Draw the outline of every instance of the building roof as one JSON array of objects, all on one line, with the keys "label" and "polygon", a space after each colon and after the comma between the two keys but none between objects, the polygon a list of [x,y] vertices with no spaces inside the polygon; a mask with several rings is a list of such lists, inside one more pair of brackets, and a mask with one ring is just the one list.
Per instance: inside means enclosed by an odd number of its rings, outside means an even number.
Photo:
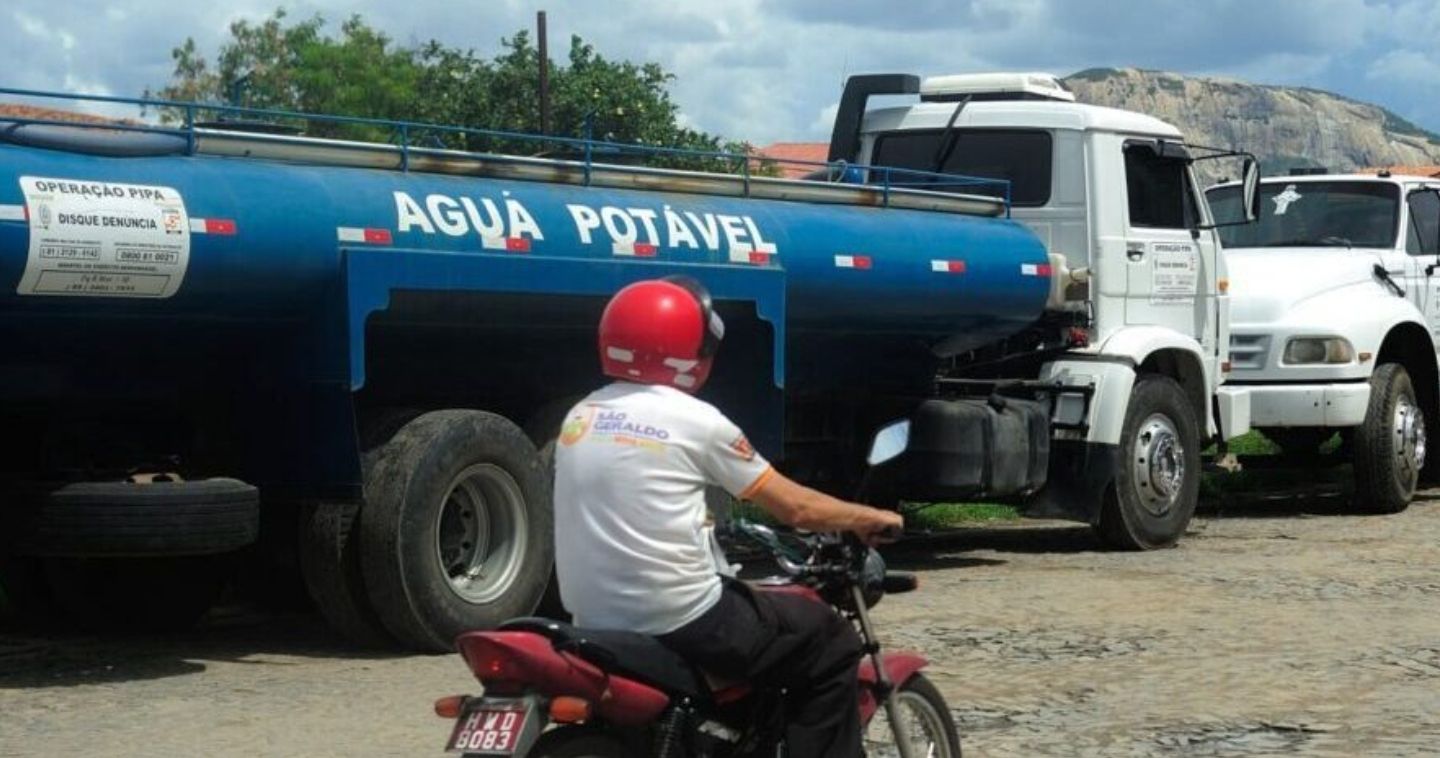
[{"label": "building roof", "polygon": [[[760,158],[778,161],[777,166],[784,178],[799,178],[813,171],[820,169],[820,165],[804,165],[825,163],[830,145],[822,142],[778,142],[755,150],[755,154]],[[785,161],[799,161],[804,163],[790,163]]]}]

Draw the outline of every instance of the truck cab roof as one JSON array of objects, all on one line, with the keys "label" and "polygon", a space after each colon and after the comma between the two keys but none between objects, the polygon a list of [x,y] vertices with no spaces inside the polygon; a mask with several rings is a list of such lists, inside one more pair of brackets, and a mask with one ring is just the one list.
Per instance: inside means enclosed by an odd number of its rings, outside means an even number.
[{"label": "truck cab roof", "polygon": [[[953,125],[959,128],[1014,127],[1021,125],[1034,128],[1089,131],[1102,131],[1150,136],[1180,141],[1184,136],[1175,126],[1151,116],[1107,107],[1056,100],[983,100],[968,102]],[[923,102],[903,106],[874,109],[866,113],[862,127],[862,133],[875,133],[900,130],[944,129],[957,109],[956,102]]]},{"label": "truck cab roof", "polygon": [[[1261,179],[1263,184],[1298,184],[1348,182],[1371,182],[1404,185],[1423,185],[1429,187],[1440,187],[1440,178],[1427,176],[1404,174],[1391,174],[1387,172],[1382,174],[1370,173],[1310,174],[1287,176],[1269,176]],[[1215,185],[1215,187],[1235,186],[1238,182],[1228,181]]]}]

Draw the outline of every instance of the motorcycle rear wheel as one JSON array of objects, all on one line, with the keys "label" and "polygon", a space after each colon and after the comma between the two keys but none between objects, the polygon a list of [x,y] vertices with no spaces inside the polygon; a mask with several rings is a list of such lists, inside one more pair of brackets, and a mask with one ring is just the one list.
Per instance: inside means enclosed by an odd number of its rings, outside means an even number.
[{"label": "motorcycle rear wheel", "polygon": [[617,737],[591,728],[569,726],[554,729],[543,734],[528,754],[532,758],[624,758],[628,755],[625,744]]},{"label": "motorcycle rear wheel", "polygon": [[[917,754],[934,758],[961,758],[961,746],[959,734],[952,715],[942,695],[934,685],[921,674],[916,674],[900,686],[893,695],[901,712],[913,745],[918,748]],[[887,758],[900,755],[886,710],[882,708],[872,718],[865,731],[864,742],[867,756],[871,758]]]}]

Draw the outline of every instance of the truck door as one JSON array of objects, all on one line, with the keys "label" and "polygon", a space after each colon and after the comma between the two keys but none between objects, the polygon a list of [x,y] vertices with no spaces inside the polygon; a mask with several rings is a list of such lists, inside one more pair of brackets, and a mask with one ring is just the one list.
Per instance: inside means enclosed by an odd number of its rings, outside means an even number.
[{"label": "truck door", "polygon": [[1411,274],[1406,286],[1410,296],[1424,315],[1433,338],[1440,346],[1440,268],[1434,268],[1440,261],[1440,190],[1434,188],[1412,190],[1407,197],[1404,226],[1406,252],[1410,258],[1408,269]]},{"label": "truck door", "polygon": [[1200,219],[1189,167],[1190,159],[1181,145],[1152,139],[1126,141],[1123,145],[1127,217],[1125,229],[1126,282],[1126,324],[1162,326],[1195,338],[1206,347],[1206,355],[1214,355],[1215,335],[1212,302],[1216,254],[1213,236],[1197,234],[1194,230]]}]

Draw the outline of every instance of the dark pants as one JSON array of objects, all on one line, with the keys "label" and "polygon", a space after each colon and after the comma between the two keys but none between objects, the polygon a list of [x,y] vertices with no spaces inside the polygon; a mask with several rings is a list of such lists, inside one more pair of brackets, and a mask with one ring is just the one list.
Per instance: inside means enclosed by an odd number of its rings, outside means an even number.
[{"label": "dark pants", "polygon": [[845,758],[862,756],[858,701],[858,667],[862,645],[852,625],[826,605],[806,598],[758,591],[727,581],[720,601],[700,618],[658,639],[705,670],[725,678],[743,678],[753,684],[787,689],[785,737],[789,755],[798,758],[820,757]]}]

